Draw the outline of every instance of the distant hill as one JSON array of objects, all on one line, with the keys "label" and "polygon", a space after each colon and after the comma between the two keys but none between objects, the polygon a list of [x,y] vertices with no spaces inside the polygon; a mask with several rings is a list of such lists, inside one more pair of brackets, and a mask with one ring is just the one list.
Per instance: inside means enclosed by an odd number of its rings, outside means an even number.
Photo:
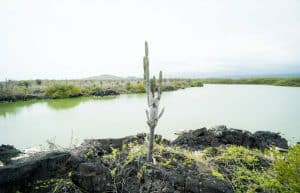
[{"label": "distant hill", "polygon": [[[238,78],[291,78],[300,77],[300,73],[262,73],[258,74],[244,73],[196,73],[198,72],[190,73],[185,73],[183,72],[181,73],[165,74],[164,78],[177,78],[181,79],[190,78],[231,78],[235,79]],[[123,77],[114,75],[107,74],[103,74],[101,75],[88,77],[82,79],[87,80],[134,80],[141,79],[140,77],[132,76]]]},{"label": "distant hill", "polygon": [[125,79],[134,80],[139,78],[132,76],[130,76],[126,77],[126,78],[118,76],[106,74],[104,74],[97,76],[93,76],[85,78],[83,79],[88,80],[127,80]]},{"label": "distant hill", "polygon": [[121,80],[125,78],[123,78],[118,76],[106,74],[104,74],[97,76],[93,76],[85,78],[83,79],[90,80]]}]

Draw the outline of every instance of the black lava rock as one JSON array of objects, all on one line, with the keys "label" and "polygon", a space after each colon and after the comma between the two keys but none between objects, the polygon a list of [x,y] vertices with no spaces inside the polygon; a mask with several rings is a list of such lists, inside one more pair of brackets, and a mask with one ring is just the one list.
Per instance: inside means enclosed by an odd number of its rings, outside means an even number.
[{"label": "black lava rock", "polygon": [[195,130],[192,130],[176,138],[172,143],[172,144],[196,150],[200,150],[209,147],[216,147],[222,145],[238,145],[247,147],[260,149],[262,150],[268,148],[273,145],[284,149],[288,148],[287,140],[283,138],[277,133],[266,131],[260,131],[253,133],[247,131],[236,129],[228,128],[225,126],[219,126],[211,129],[203,128]]}]

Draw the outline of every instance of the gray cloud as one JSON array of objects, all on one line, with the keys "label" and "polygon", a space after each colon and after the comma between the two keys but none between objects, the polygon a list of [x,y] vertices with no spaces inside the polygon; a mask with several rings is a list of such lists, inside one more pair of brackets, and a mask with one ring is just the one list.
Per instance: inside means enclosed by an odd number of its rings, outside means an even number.
[{"label": "gray cloud", "polygon": [[216,73],[239,73],[243,72],[256,73],[293,72],[300,68],[300,57],[298,53],[300,49],[300,1],[294,0],[248,0],[244,1],[232,0],[223,1],[214,0],[206,1],[192,0],[188,1],[176,0],[161,1],[157,0],[151,1],[132,0],[124,1],[115,0],[111,1],[79,1],[74,0],[60,1],[29,0],[25,1],[1,0],[0,5],[0,79],[8,78],[19,79],[50,78],[76,78],[107,73],[119,75],[140,75],[143,52],[143,42],[146,38],[150,43],[150,49],[151,69],[156,72],[161,69],[171,74],[183,72]]}]

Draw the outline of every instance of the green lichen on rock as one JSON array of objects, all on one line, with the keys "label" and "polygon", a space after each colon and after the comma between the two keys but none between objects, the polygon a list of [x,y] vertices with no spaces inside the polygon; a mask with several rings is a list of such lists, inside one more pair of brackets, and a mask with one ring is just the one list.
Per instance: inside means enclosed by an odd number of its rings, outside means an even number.
[{"label": "green lichen on rock", "polygon": [[224,180],[224,176],[218,171],[214,169],[212,169],[211,172],[212,175],[218,179],[223,180]]},{"label": "green lichen on rock", "polygon": [[111,159],[115,160],[117,157],[119,153],[119,150],[116,148],[111,147],[112,152],[109,154],[104,155],[105,158]]},{"label": "green lichen on rock", "polygon": [[87,157],[90,158],[94,156],[94,150],[91,148],[89,148],[87,153],[86,154]]},{"label": "green lichen on rock", "polygon": [[69,177],[65,177],[67,178],[51,178],[43,180],[36,180],[33,184],[29,184],[28,187],[31,187],[31,191],[34,192],[38,193],[39,192],[46,192],[57,193],[68,192],[81,193],[81,192],[80,188],[75,185]]}]

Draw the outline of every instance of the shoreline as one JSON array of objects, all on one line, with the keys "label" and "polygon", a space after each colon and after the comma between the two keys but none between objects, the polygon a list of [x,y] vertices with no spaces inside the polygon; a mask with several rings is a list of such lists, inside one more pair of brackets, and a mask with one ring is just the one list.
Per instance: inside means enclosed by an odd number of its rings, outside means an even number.
[{"label": "shoreline", "polygon": [[[109,97],[113,98],[116,97],[120,95],[142,94],[146,94],[143,92],[136,92],[134,93],[120,93],[113,95],[108,95],[100,96],[90,95],[73,97],[61,98],[36,98],[23,100],[9,101],[1,101],[0,99],[0,105],[3,104],[7,104],[19,102],[41,102],[45,100],[59,100],[70,99],[89,98],[100,99],[111,98]],[[180,90],[184,89],[193,88],[200,88],[205,86],[206,85],[236,85],[261,86],[267,86],[280,87],[293,88],[300,87],[300,86],[296,86],[280,85],[264,84],[260,84],[242,83],[203,83],[203,86],[199,87],[190,87],[180,88],[175,90],[171,90],[165,91],[163,92],[171,92]]]},{"label": "shoreline", "polygon": [[[33,100],[50,99],[73,98],[84,96],[113,96],[121,94],[136,94],[145,92],[143,81],[139,79],[131,80],[40,80],[35,80],[13,81],[0,82],[0,103],[22,101]],[[211,78],[189,79],[168,79],[163,82],[163,91],[172,91],[192,87],[201,87],[205,84],[222,84],[253,85],[268,85],[277,86],[296,87],[300,87],[300,77],[296,77],[292,78]]]}]

